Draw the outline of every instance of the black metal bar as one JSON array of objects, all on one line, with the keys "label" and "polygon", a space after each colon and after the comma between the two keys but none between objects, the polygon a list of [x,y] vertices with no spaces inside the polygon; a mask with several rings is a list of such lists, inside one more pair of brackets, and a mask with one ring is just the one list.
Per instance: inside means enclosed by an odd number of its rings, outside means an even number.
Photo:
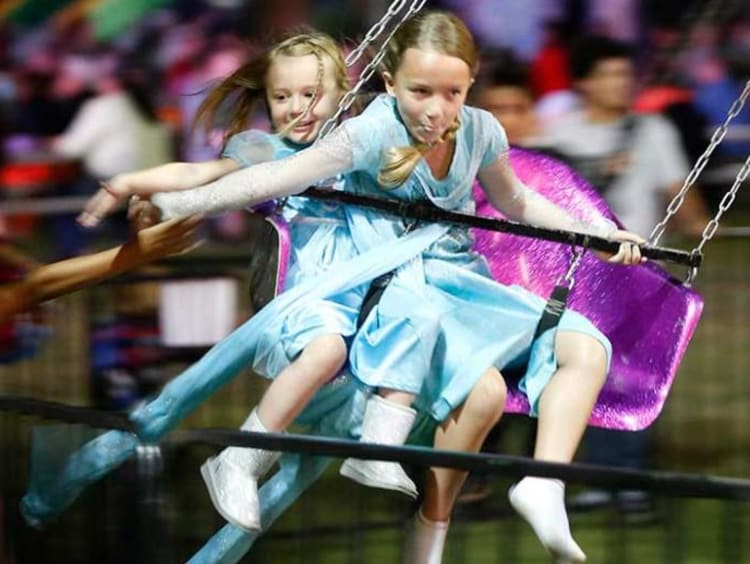
[{"label": "black metal bar", "polygon": [[8,411],[71,423],[83,424],[93,428],[105,428],[118,429],[133,432],[133,426],[125,413],[99,410],[88,407],[70,405],[22,396],[1,394],[0,399],[0,411]]},{"label": "black metal bar", "polygon": [[[229,429],[196,429],[174,433],[174,440],[180,442],[201,443],[224,447],[229,446],[247,447],[341,458],[350,457],[366,459],[395,461],[423,466],[445,467],[499,473],[517,478],[525,476],[553,477],[569,482],[583,483],[611,488],[651,490],[676,496],[727,499],[750,501],[750,480],[735,478],[628,469],[584,464],[570,464],[543,462],[524,457],[484,453],[478,454],[440,450],[429,447],[380,445],[345,439],[288,434],[247,432]],[[68,405],[20,396],[0,395],[0,410],[17,412],[76,423],[81,423],[96,428],[113,428],[132,431],[133,427],[126,414]]]},{"label": "black metal bar", "polygon": [[180,432],[181,440],[224,446],[251,447],[341,458],[348,457],[377,460],[386,460],[425,466],[445,467],[476,471],[496,472],[518,478],[529,476],[557,478],[565,481],[625,489],[642,489],[684,497],[750,500],[750,481],[745,479],[628,469],[576,463],[570,464],[544,462],[518,456],[481,453],[477,454],[440,450],[431,447],[379,445],[350,440],[287,434],[257,433],[223,429],[198,429]]},{"label": "black metal bar", "polygon": [[[334,201],[349,205],[371,208],[401,217],[425,221],[433,221],[468,227],[472,227],[573,245],[610,253],[616,253],[619,247],[619,243],[601,237],[568,231],[539,227],[501,219],[470,215],[446,210],[425,202],[389,199],[329,189],[309,188],[300,195],[326,201]],[[703,254],[658,246],[641,245],[641,254],[647,258],[666,261],[693,267],[698,267],[702,264]]]}]

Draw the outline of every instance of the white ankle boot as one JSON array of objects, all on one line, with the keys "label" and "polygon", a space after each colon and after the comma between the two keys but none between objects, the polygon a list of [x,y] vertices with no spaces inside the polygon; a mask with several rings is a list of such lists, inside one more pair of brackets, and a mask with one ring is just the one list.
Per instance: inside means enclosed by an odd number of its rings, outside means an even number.
[{"label": "white ankle boot", "polygon": [[[252,448],[227,447],[217,456],[209,458],[201,467],[201,473],[215,509],[230,523],[249,532],[260,530],[260,512],[257,489],[257,480],[268,472],[279,457],[280,453]],[[255,409],[240,429],[245,431],[268,432],[259,419]]]},{"label": "white ankle boot", "polygon": [[526,477],[519,482],[509,490],[509,500],[514,509],[530,524],[541,543],[555,557],[557,562],[576,563],[585,562],[586,556],[571,535],[564,499],[565,485],[561,480],[532,477]]},{"label": "white ankle boot", "polygon": [[[361,441],[389,445],[402,445],[406,441],[416,416],[415,410],[386,400],[375,394],[368,400],[364,417]],[[350,458],[345,461],[340,470],[341,474],[363,485],[398,491],[415,498],[418,494],[415,484],[408,476],[399,463],[373,460],[361,460]]]},{"label": "white ankle boot", "polygon": [[445,542],[450,522],[438,522],[425,518],[420,509],[414,517],[408,527],[406,540],[401,557],[401,564],[441,564]]}]

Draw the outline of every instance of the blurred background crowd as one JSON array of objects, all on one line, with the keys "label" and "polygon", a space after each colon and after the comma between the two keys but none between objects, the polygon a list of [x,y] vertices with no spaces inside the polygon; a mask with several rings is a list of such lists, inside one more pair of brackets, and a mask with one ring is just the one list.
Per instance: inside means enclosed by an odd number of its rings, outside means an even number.
[{"label": "blurred background crowd", "polygon": [[[346,11],[334,0],[254,1],[144,1],[127,8],[108,1],[11,2],[4,8],[0,38],[0,199],[5,200],[31,195],[86,196],[97,183],[119,173],[174,160],[204,160],[216,156],[221,134],[211,137],[190,127],[207,88],[237,67],[277,31],[310,24],[352,45],[385,11],[389,3],[382,0],[349,1]],[[664,178],[667,185],[681,180],[744,87],[750,68],[750,8],[740,1],[722,0],[685,2],[634,0],[533,0],[441,0],[429,5],[454,10],[471,26],[484,51],[483,69],[472,102],[491,110],[504,125],[513,144],[545,147],[590,161],[601,142],[563,119],[590,103],[605,107],[627,104],[626,111],[664,115],[678,134],[673,178]],[[590,35],[615,39],[629,49],[619,54],[633,65],[595,72],[589,61],[570,61],[578,42]],[[717,165],[742,159],[750,146],[750,110],[746,108],[735,120],[726,142],[720,146],[712,178],[722,185],[732,179],[732,169]],[[86,248],[84,236],[59,217],[55,219],[53,256],[69,256]],[[645,235],[659,214],[655,203],[640,210],[619,210],[629,228]],[[17,214],[5,220],[6,237],[28,236],[35,218]],[[244,233],[236,216],[219,222],[217,235],[230,237]],[[604,145],[620,143],[621,127],[602,132]],[[590,146],[566,139],[566,135],[590,139]],[[610,173],[627,164],[609,163]],[[716,196],[703,190],[710,206]],[[637,133],[632,140],[634,146],[642,145]],[[658,186],[668,195],[670,186]]]}]

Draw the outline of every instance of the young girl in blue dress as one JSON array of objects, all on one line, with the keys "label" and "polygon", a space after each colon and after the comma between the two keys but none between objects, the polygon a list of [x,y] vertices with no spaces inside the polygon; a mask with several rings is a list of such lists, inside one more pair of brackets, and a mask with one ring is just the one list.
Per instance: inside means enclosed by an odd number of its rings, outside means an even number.
[{"label": "young girl in blue dress", "polygon": [[[368,384],[393,391],[388,400],[407,406],[419,391],[421,404],[440,422],[466,398],[466,394],[488,368],[501,381],[498,369],[524,363],[528,367],[523,384],[539,423],[535,458],[565,463],[572,459],[594,402],[606,377],[610,347],[606,338],[582,316],[566,311],[557,331],[549,331],[534,341],[534,331],[545,301],[519,288],[502,286],[490,278],[483,260],[470,251],[471,239],[467,229],[420,227],[407,235],[408,223],[368,212],[347,210],[351,232],[358,251],[373,261],[398,251],[414,234],[433,230],[420,254],[399,267],[363,330],[364,338],[351,347],[352,372]],[[609,260],[631,264],[639,262],[638,237],[608,225],[585,225],[521,184],[508,164],[505,134],[490,114],[463,105],[477,69],[477,52],[470,34],[454,15],[425,12],[410,19],[395,36],[384,68],[388,94],[374,101],[362,115],[348,120],[322,142],[281,161],[247,168],[192,191],[156,193],[152,199],[166,217],[216,212],[295,194],[319,180],[345,173],[345,189],[367,194],[383,193],[402,199],[428,199],[444,209],[472,212],[471,183],[477,175],[493,205],[512,219],[543,226],[589,232],[623,241],[619,253]],[[558,558],[581,561],[586,557],[571,536],[564,506],[564,485],[558,480],[526,477],[510,491],[510,502],[531,525],[545,547]],[[438,312],[442,322],[431,360],[433,371],[428,379],[419,374],[372,370],[401,309]],[[452,503],[431,502],[429,492],[417,518],[408,551],[419,555],[440,553]],[[107,212],[117,197],[102,193],[87,210],[94,217]],[[453,490],[461,476],[433,477],[436,487]]]}]

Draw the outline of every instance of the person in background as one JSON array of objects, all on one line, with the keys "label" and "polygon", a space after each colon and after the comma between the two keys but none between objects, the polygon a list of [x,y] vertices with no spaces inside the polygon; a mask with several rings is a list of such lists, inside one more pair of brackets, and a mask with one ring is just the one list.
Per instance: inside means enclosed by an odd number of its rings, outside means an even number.
[{"label": "person in background", "polygon": [[512,52],[505,50],[485,56],[491,67],[479,81],[473,98],[476,105],[492,113],[505,130],[510,144],[520,146],[535,146],[541,142],[541,134],[540,125],[535,112],[535,98],[529,82],[529,74],[524,65],[516,59]]},{"label": "person in background", "polygon": [[[91,73],[95,95],[84,102],[70,124],[63,133],[52,140],[50,147],[53,152],[62,156],[82,161],[83,175],[71,185],[60,186],[61,195],[91,195],[101,182],[122,173],[155,166],[172,160],[173,151],[170,132],[157,120],[146,85],[138,78],[137,70],[119,62],[114,52],[100,55],[96,63],[96,72]],[[86,234],[76,226],[74,216],[66,214],[56,220],[59,253],[63,256],[78,254],[90,243],[91,234]],[[121,239],[127,231],[123,216],[115,229],[115,237]]]},{"label": "person in background", "polygon": [[[627,229],[646,237],[663,214],[667,203],[681,188],[688,171],[687,161],[676,129],[669,121],[658,115],[633,115],[632,108],[635,91],[635,69],[630,45],[603,37],[591,36],[581,40],[575,47],[571,59],[571,72],[583,106],[551,126],[545,133],[548,145],[561,154],[597,188]],[[696,192],[691,192],[675,218],[676,223],[683,232],[693,233],[702,230],[706,222],[705,206]]]}]

